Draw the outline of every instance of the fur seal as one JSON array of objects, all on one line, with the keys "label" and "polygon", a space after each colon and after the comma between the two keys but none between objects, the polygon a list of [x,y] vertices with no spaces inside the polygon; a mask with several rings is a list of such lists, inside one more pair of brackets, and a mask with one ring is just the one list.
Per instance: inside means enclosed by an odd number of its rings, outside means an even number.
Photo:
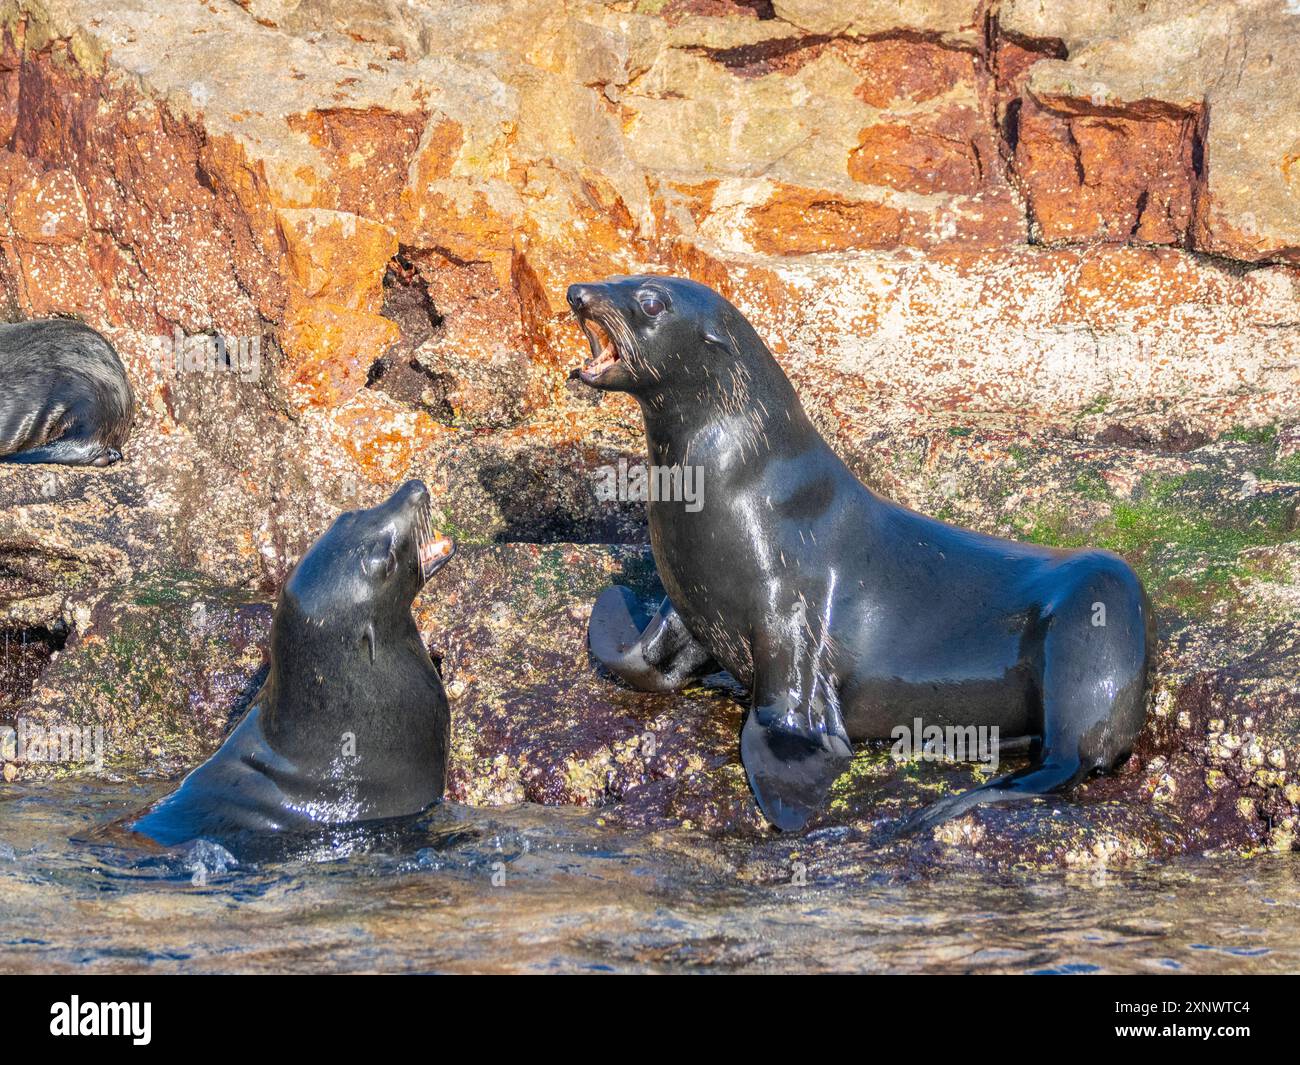
[{"label": "fur seal", "polygon": [[378,507],[341,514],[292,569],[279,598],[272,623],[269,675],[244,717],[215,754],[186,777],[181,786],[129,827],[166,846],[202,837],[224,842],[272,832],[313,833],[320,829],[414,815],[442,797],[450,729],[449,711],[441,680],[421,640],[410,609],[417,593],[454,552],[454,543],[431,530],[429,492],[423,483],[411,480]]},{"label": "fur seal", "polygon": [[120,358],[109,342],[92,328],[73,320],[54,319],[0,325],[0,462],[107,466],[118,462],[131,428],[134,410],[133,393]]},{"label": "fur seal", "polygon": [[617,677],[642,690],[669,691],[722,665],[750,690],[751,705],[741,734],[741,757],[761,811],[779,830],[800,830],[850,760],[852,741],[889,738],[895,726],[999,726],[1001,736],[1031,736],[1029,766],[927,806],[903,828],[926,828],[980,803],[1018,800],[1068,788],[1094,771],[1107,771],[1127,757],[1144,720],[1154,633],[1149,602],[1139,578],[1121,558],[1100,550],[1055,550],[974,533],[916,513],[876,494],[860,483],[815,430],[784,373],[748,321],[712,289],[687,280],[643,275],[570,287],[567,298],[590,343],[592,357],[579,374],[592,387],[631,393],[644,416],[649,461],[659,468],[692,465],[703,475],[705,505],[695,511],[669,498],[647,503],[652,551],[667,596],[652,619],[643,618],[629,589],[610,587],[596,601],[588,627],[592,655]]}]

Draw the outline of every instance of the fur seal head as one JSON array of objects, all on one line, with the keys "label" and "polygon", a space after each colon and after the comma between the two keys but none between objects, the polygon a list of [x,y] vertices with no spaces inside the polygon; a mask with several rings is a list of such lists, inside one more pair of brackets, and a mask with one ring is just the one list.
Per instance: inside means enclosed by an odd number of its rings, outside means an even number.
[{"label": "fur seal head", "polygon": [[[364,780],[366,755],[382,756],[385,774],[409,752],[421,747],[415,734],[403,736],[402,727],[416,728],[426,708],[414,694],[419,685],[403,675],[432,667],[411,613],[413,600],[430,577],[448,561],[454,551],[453,542],[432,532],[430,494],[422,482],[410,481],[377,507],[343,513],[314,544],[290,572],[276,609],[271,636],[271,669],[266,686],[276,697],[266,700],[263,727],[272,747],[295,762],[311,765],[322,780],[332,776],[343,734],[357,737],[357,769]],[[424,805],[441,795],[446,750],[445,737],[409,768],[426,776]],[[367,744],[358,729],[374,732]]]},{"label": "fur seal head", "polygon": [[567,300],[589,342],[592,358],[578,371],[582,381],[598,389],[630,392],[642,400],[657,393],[716,393],[734,386],[737,363],[744,352],[762,352],[780,373],[756,332],[735,307],[708,287],[686,279],[649,275],[641,275],[573,285],[567,290]]},{"label": "fur seal head", "polygon": [[380,650],[378,633],[404,625],[416,596],[431,576],[445,565],[455,551],[452,541],[432,531],[430,494],[422,481],[409,481],[378,507],[342,513],[296,564],[285,583],[277,609],[272,636],[273,659],[279,649],[292,656],[309,644],[343,641],[361,645],[373,664]]}]

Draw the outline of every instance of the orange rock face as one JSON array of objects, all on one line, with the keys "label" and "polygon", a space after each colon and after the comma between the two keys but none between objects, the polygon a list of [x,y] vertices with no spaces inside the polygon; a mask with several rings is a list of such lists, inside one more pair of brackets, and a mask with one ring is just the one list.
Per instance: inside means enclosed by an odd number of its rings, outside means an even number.
[{"label": "orange rock face", "polygon": [[398,251],[397,235],[389,227],[352,214],[314,209],[298,210],[284,209],[279,212],[280,232],[289,273],[304,297],[329,301],[351,310],[379,313],[383,302],[382,281],[387,264]]},{"label": "orange rock face", "polygon": [[[865,184],[886,185],[900,190],[921,192],[975,193],[981,185],[981,169],[979,155],[970,137],[957,132],[948,135],[935,131],[919,130],[905,124],[880,124],[862,129],[859,144],[850,156],[848,168],[851,178]],[[975,132],[972,120],[969,131]]]},{"label": "orange rock face", "polygon": [[415,157],[428,116],[420,113],[403,114],[378,108],[335,108],[318,109],[301,115],[286,115],[286,125],[304,136],[318,153],[330,178],[311,189],[309,205],[333,209],[387,221],[395,221],[411,163]]},{"label": "orange rock face", "polygon": [[356,310],[320,299],[291,305],[278,339],[284,353],[287,383],[291,398],[305,405],[330,407],[349,401],[363,386],[370,368],[401,337],[397,324],[379,314]]},{"label": "orange rock face", "polygon": [[847,200],[818,190],[779,185],[766,204],[750,213],[749,241],[759,252],[780,255],[796,255],[814,252],[841,251],[853,248],[884,248],[898,246],[909,223],[906,212],[879,203]]},{"label": "orange rock face", "polygon": [[1014,169],[1027,199],[1035,228],[1044,242],[1093,240],[1179,244],[1185,240],[1193,212],[1199,115],[1162,108],[1143,115],[1097,107],[1095,112],[1060,113],[1027,99],[1021,110]]},{"label": "orange rock face", "polygon": [[864,48],[858,65],[864,75],[855,92],[869,106],[884,109],[903,102],[920,103],[945,94],[962,82],[975,83],[979,59],[974,52],[906,38],[874,40]]},{"label": "orange rock face", "polygon": [[7,91],[17,93],[12,149],[42,173],[8,189],[8,224],[17,239],[12,270],[33,314],[78,313],[89,320],[153,331],[170,321],[196,333],[219,323],[230,333],[250,334],[259,326],[259,309],[273,313],[281,298],[280,271],[268,268],[279,256],[250,237],[247,215],[234,220],[205,164],[215,158],[200,129],[164,107],[79,66],[62,40],[21,61]]},{"label": "orange rock face", "polygon": [[433,445],[449,432],[421,411],[405,411],[378,393],[363,389],[340,407],[330,421],[330,431],[335,445],[350,457],[367,478],[377,484],[392,483],[410,469],[413,458]]},{"label": "orange rock face", "polygon": [[[173,385],[149,378],[149,342],[175,333],[275,338],[263,400],[277,411],[333,419],[341,440],[368,431],[385,440],[431,418],[478,430],[568,424],[589,413],[564,379],[583,351],[563,298],[570,282],[642,270],[686,273],[714,286],[757,316],[775,351],[811,384],[839,381],[832,404],[871,402],[883,409],[985,402],[1024,369],[1037,401],[1056,408],[1096,392],[1128,388],[1137,403],[1150,399],[1140,379],[1082,362],[1070,326],[1118,321],[1156,329],[1268,405],[1291,369],[1292,337],[1284,331],[1225,352],[1224,333],[1185,308],[1221,303],[1187,249],[1286,262],[1300,240],[1287,235],[1286,211],[1244,212],[1231,142],[1213,137],[1222,113],[1182,88],[1145,98],[1079,74],[1105,68],[1115,49],[1042,9],[1003,4],[985,20],[974,5],[916,4],[893,16],[838,3],[771,5],[708,0],[614,7],[591,0],[413,5],[399,26],[350,28],[347,5],[331,0],[259,20],[237,5],[172,5],[146,0],[119,12],[83,0],[29,1],[0,30],[0,299],[12,317],[73,313],[116,335],[153,411],[174,411]],[[1291,321],[1291,273],[1256,285],[1276,306],[1259,320]],[[408,376],[383,403],[361,393],[387,365]],[[1296,148],[1261,156],[1281,181],[1300,181]],[[1073,258],[1092,246],[1167,245],[1169,252]],[[386,444],[383,458],[342,449],[369,470],[395,470],[403,459]],[[1035,244],[1068,245],[1050,262],[1024,252]],[[1054,377],[1036,361],[1040,349],[1064,368]],[[810,301],[828,315],[801,330]],[[1120,336],[1097,358],[1123,361]]]},{"label": "orange rock face", "polygon": [[11,187],[8,206],[11,227],[18,237],[31,243],[45,245],[66,245],[78,243],[86,234],[87,222],[85,201],[80,187],[72,173],[65,170],[53,170],[18,182]]}]

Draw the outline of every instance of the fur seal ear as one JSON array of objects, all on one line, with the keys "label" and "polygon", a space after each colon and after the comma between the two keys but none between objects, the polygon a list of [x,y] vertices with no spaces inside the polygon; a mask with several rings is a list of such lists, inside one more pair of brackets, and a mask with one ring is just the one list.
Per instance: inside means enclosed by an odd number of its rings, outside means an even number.
[{"label": "fur seal ear", "polygon": [[702,332],[702,337],[705,343],[722,349],[734,358],[739,356],[738,348],[734,339],[726,328],[711,324],[705,326]]},{"label": "fur seal ear", "polygon": [[367,624],[362,634],[362,640],[367,646],[369,653],[369,658],[372,665],[375,663],[376,651],[376,635],[374,623],[370,620]]}]

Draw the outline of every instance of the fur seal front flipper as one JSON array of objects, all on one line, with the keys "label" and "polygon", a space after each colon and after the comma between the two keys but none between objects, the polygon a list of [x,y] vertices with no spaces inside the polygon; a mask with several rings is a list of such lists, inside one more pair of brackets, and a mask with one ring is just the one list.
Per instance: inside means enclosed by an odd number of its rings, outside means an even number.
[{"label": "fur seal front flipper", "polygon": [[606,669],[633,687],[645,691],[665,692],[679,689],[691,680],[719,670],[708,650],[690,634],[666,597],[652,620],[646,618],[634,593],[623,586],[611,586],[601,594],[593,608],[589,624],[589,645],[593,655]]},{"label": "fur seal front flipper", "polygon": [[[851,756],[850,742],[837,711],[820,699],[811,705],[801,698],[799,685],[790,686],[787,671],[797,676],[801,671],[793,661],[783,671],[775,657],[769,670],[756,675],[753,700],[741,734],[741,756],[751,787],[763,813],[772,824],[785,830],[798,828],[822,801],[831,784],[844,771]],[[624,586],[613,586],[602,592],[592,610],[588,638],[593,656],[609,671],[639,691],[672,692],[720,668],[706,647],[693,637],[666,597],[652,620],[646,618],[634,593]],[[785,645],[777,644],[775,648],[779,656]]]},{"label": "fur seal front flipper", "polygon": [[738,310],[704,285],[676,278],[641,276],[570,287],[568,300],[589,341],[592,357],[579,376],[596,389],[629,392],[641,406],[651,469],[694,473],[696,499],[652,495],[647,505],[651,546],[668,601],[655,619],[643,622],[627,590],[606,590],[595,605],[589,631],[592,651],[612,672],[638,687],[663,690],[687,683],[708,655],[752,693],[740,745],[747,776],[763,814],[781,829],[796,830],[823,806],[834,778],[849,764],[850,741],[892,739],[899,725],[997,729],[998,738],[1033,737],[1029,766],[927,808],[906,827],[927,827],[980,803],[1013,801],[1067,789],[1093,772],[1110,770],[1127,757],[1143,724],[1154,640],[1154,622],[1142,583],[1125,561],[1105,551],[1055,549],[978,534],[918,514],[875,494],[858,480],[816,431],[777,361]]},{"label": "fur seal front flipper", "polygon": [[741,759],[760,810],[773,825],[784,831],[797,831],[824,802],[829,789],[851,760],[851,745],[832,688],[819,679],[816,640],[809,646],[807,621],[802,603],[793,612],[795,623],[778,632],[762,630],[755,633],[751,706],[741,733]]},{"label": "fur seal front flipper", "polygon": [[[787,672],[797,675],[802,671],[791,661],[783,671],[774,657],[770,669],[756,675],[753,700],[741,734],[741,757],[752,789],[763,813],[771,823],[784,830],[797,829],[822,801],[831,784],[844,771],[851,756],[850,741],[837,711],[820,699],[811,705],[801,698],[798,684],[790,688]],[[653,619],[647,620],[634,593],[624,586],[611,586],[599,595],[590,618],[588,640],[593,656],[610,672],[638,690],[661,692],[677,690],[696,678],[720,670],[709,651],[689,631],[666,597]],[[785,645],[777,644],[775,648],[779,656]]]}]

